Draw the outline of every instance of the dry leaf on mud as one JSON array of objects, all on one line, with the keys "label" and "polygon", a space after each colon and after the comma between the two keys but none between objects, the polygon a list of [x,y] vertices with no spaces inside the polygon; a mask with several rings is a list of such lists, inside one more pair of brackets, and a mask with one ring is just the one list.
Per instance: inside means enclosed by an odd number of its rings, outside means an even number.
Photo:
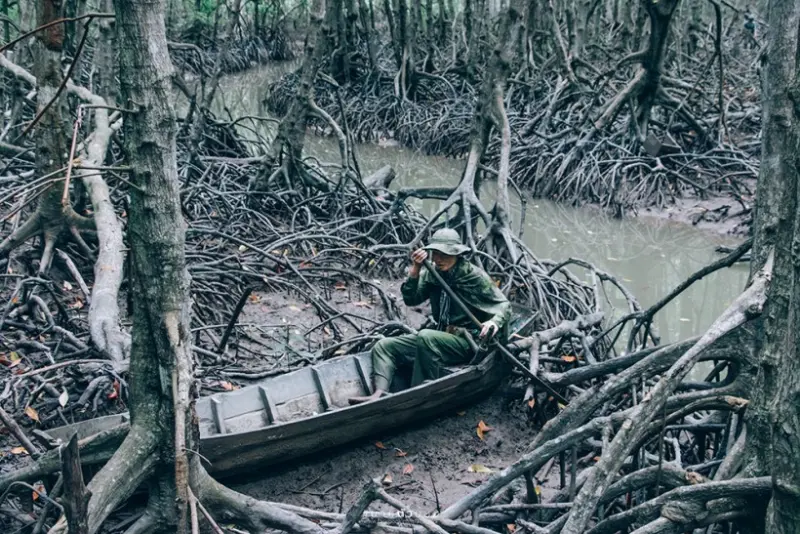
[{"label": "dry leaf on mud", "polygon": [[39,416],[37,411],[33,408],[33,407],[29,406],[25,408],[24,412],[28,417],[37,422],[40,422]]},{"label": "dry leaf on mud", "polygon": [[22,446],[18,446],[11,449],[10,453],[17,455],[27,455],[29,454],[27,450],[23,447]]},{"label": "dry leaf on mud", "polygon": [[493,473],[493,470],[481,464],[473,464],[469,466],[468,471],[472,473]]},{"label": "dry leaf on mud", "polygon": [[112,385],[112,390],[107,396],[108,399],[113,399],[111,400],[118,398],[120,390],[120,384],[118,380],[114,380],[113,384]]},{"label": "dry leaf on mud", "polygon": [[375,447],[377,447],[379,449],[384,450],[387,448],[381,441],[377,441],[376,443],[375,441]]},{"label": "dry leaf on mud", "polygon": [[407,456],[407,452],[404,451],[398,448],[395,448],[396,453],[395,454],[396,457],[403,457]]},{"label": "dry leaf on mud", "polygon": [[226,381],[220,381],[219,384],[221,387],[227,391],[231,391],[234,389],[232,384],[230,382]]},{"label": "dry leaf on mud", "polygon": [[527,404],[530,409],[534,408],[535,404],[535,399],[530,399]]},{"label": "dry leaf on mud", "polygon": [[686,479],[689,483],[693,485],[703,483],[706,479],[699,473],[692,471],[690,471],[685,474]]},{"label": "dry leaf on mud", "polygon": [[388,474],[385,474],[381,481],[382,484],[387,486],[392,484],[392,477],[390,473],[386,473]]},{"label": "dry leaf on mud", "polygon": [[507,530],[511,533],[515,532],[516,528],[516,525],[512,523],[510,523],[506,525]]},{"label": "dry leaf on mud", "polygon": [[484,437],[485,433],[491,431],[493,428],[485,424],[483,420],[481,420],[478,424],[476,433],[481,440],[484,440]]},{"label": "dry leaf on mud", "polygon": [[60,395],[58,400],[61,407],[65,407],[69,399],[69,395],[67,391],[65,389]]},{"label": "dry leaf on mud", "polygon": [[44,486],[40,484],[36,484],[34,487],[34,491],[32,491],[32,500],[37,501],[40,495],[40,493],[45,495],[45,488]]},{"label": "dry leaf on mud", "polygon": [[561,359],[566,362],[570,363],[575,362],[577,358],[573,355],[563,355]]},{"label": "dry leaf on mud", "polygon": [[410,475],[414,470],[414,466],[411,464],[409,463],[404,466],[403,471],[402,471],[404,475]]}]

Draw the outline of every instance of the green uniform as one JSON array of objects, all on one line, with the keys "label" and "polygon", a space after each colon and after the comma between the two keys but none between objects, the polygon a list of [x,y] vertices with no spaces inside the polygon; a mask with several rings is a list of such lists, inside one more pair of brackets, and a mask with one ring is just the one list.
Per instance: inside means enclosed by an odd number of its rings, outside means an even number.
[{"label": "green uniform", "polygon": [[[388,391],[398,365],[413,365],[411,386],[417,386],[425,380],[440,378],[442,367],[466,363],[471,359],[470,346],[465,338],[445,331],[450,326],[465,328],[477,339],[480,329],[473,324],[457,303],[453,302],[430,273],[424,270],[419,277],[407,279],[400,288],[406,305],[417,306],[430,299],[435,329],[424,329],[417,333],[382,339],[376,344],[372,351],[375,388]],[[505,341],[512,306],[487,274],[480,268],[460,258],[450,271],[438,273],[482,323],[491,320],[499,327],[497,337]]]}]

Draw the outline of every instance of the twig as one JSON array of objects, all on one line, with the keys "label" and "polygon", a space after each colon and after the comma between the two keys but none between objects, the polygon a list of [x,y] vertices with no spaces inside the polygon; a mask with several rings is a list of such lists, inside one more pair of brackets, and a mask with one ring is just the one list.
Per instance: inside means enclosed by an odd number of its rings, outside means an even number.
[{"label": "twig", "polygon": [[13,418],[0,406],[0,419],[9,430],[17,439],[34,459],[38,458],[42,455],[39,450],[30,440],[25,434]]}]

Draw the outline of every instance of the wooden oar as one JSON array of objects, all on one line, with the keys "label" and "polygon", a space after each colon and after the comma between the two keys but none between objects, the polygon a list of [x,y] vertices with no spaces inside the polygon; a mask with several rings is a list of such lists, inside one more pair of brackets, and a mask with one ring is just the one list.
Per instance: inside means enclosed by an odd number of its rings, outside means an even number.
[{"label": "wooden oar", "polygon": [[[503,344],[492,338],[491,342],[509,362],[520,370],[531,380],[537,385],[541,387],[553,396],[557,400],[563,404],[567,404],[569,401],[559,393],[549,384],[546,381],[532,373],[528,367],[514,356]],[[478,327],[482,327],[482,323],[475,316],[468,307],[453,291],[436,270],[429,260],[425,259],[423,263],[428,270],[434,277],[451,298],[465,313],[470,320]]]}]

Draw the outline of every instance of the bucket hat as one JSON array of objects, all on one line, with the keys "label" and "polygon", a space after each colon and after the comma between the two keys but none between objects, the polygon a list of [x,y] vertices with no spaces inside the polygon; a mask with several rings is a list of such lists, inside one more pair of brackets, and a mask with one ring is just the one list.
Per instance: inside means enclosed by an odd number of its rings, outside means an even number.
[{"label": "bucket hat", "polygon": [[453,229],[445,228],[437,231],[433,234],[428,245],[423,248],[426,250],[436,250],[445,254],[453,256],[457,256],[467,252],[471,249],[462,243],[459,234]]}]

